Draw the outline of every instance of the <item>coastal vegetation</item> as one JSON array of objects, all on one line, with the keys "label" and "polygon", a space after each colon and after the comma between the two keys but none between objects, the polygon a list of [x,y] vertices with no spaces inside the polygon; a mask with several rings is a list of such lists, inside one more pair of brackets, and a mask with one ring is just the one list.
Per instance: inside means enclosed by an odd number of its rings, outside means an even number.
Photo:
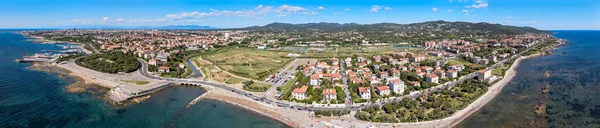
[{"label": "coastal vegetation", "polygon": [[314,114],[316,117],[327,116],[341,116],[350,114],[350,110],[316,110],[314,113]]},{"label": "coastal vegetation", "polygon": [[101,72],[108,73],[117,73],[122,72],[127,73],[135,71],[141,66],[133,53],[113,52],[109,52],[107,53],[90,55],[76,60],[76,64],[80,65],[80,66]]},{"label": "coastal vegetation", "polygon": [[489,84],[483,83],[475,80],[469,79],[448,90],[442,90],[438,92],[421,96],[416,99],[405,98],[397,102],[389,102],[381,106],[377,105],[368,106],[361,110],[355,114],[356,119],[375,122],[386,122],[390,123],[403,122],[414,122],[441,119],[451,115],[458,110],[463,109],[482,95],[488,90]]}]

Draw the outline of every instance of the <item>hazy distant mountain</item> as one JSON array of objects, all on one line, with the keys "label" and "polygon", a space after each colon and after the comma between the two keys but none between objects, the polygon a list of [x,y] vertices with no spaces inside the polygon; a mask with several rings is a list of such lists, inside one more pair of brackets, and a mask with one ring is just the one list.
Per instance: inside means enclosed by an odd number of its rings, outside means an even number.
[{"label": "hazy distant mountain", "polygon": [[192,25],[171,25],[169,26],[158,27],[155,29],[215,29],[214,27],[208,26]]},{"label": "hazy distant mountain", "polygon": [[545,31],[540,30],[530,27],[521,27],[481,22],[480,23],[460,22],[434,21],[430,21],[428,22],[415,23],[407,24],[387,23],[365,24],[347,23],[349,24],[329,23],[322,22],[320,23],[292,24],[286,23],[273,23],[262,26],[254,26],[240,29],[259,31],[277,31],[300,32],[323,31],[331,32],[342,31],[385,31],[408,32],[430,32],[434,31],[443,32],[461,32],[470,33],[511,34],[517,34],[531,32],[536,33]]}]

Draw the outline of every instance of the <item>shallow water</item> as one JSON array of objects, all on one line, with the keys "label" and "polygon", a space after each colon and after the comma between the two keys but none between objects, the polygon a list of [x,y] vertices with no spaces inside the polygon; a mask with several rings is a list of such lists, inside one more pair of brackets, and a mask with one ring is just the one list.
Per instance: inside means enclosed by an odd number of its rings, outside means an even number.
[{"label": "shallow water", "polygon": [[[596,97],[600,95],[600,62],[598,49],[600,49],[600,31],[557,31],[556,37],[566,39],[571,41],[571,43],[554,50],[555,54],[524,60],[517,69],[517,74],[509,85],[505,86],[504,90],[494,99],[479,111],[474,113],[457,127],[600,127],[600,99]],[[535,113],[535,106],[547,102],[547,107],[544,113]],[[549,86],[548,96],[549,100],[545,100],[542,90],[545,86]]]}]

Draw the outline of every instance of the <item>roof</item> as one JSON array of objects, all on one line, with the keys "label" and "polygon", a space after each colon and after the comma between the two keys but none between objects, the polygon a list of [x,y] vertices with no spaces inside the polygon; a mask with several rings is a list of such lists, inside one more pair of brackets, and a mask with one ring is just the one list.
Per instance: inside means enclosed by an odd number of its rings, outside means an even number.
[{"label": "roof", "polygon": [[309,87],[305,85],[299,88],[296,88],[291,92],[296,93],[306,93],[306,92],[308,88]]},{"label": "roof", "polygon": [[454,70],[449,70],[446,72],[451,73],[456,73],[456,71]]},{"label": "roof", "polygon": [[159,69],[170,69],[170,67],[168,66],[160,66]]},{"label": "roof", "polygon": [[437,78],[438,76],[434,74],[431,74],[426,77],[430,78]]},{"label": "roof", "polygon": [[369,90],[369,88],[365,87],[358,87],[360,93],[361,92],[366,93],[370,93]]},{"label": "roof", "polygon": [[420,85],[420,82],[416,81],[412,81],[408,83],[411,83],[409,84],[416,85]]},{"label": "roof", "polygon": [[333,95],[337,94],[335,89],[331,88],[327,88],[323,89],[323,90],[322,94],[325,95]]},{"label": "roof", "polygon": [[389,90],[389,87],[387,86],[377,86],[376,89],[379,90]]},{"label": "roof", "polygon": [[319,79],[319,76],[317,75],[312,75],[310,78],[310,79],[315,80],[315,79]]}]

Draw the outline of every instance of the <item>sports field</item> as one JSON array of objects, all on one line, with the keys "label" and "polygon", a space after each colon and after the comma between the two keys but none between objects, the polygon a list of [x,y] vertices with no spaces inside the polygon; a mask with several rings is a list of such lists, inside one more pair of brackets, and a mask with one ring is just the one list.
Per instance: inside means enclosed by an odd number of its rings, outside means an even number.
[{"label": "sports field", "polygon": [[284,57],[289,53],[285,52],[276,51],[258,50],[250,48],[239,48],[231,47],[229,48],[225,48],[215,51],[203,56],[202,58],[211,62],[218,66],[222,69],[228,72],[239,76],[258,80],[262,80],[272,73],[277,71],[292,60],[290,58]]}]

